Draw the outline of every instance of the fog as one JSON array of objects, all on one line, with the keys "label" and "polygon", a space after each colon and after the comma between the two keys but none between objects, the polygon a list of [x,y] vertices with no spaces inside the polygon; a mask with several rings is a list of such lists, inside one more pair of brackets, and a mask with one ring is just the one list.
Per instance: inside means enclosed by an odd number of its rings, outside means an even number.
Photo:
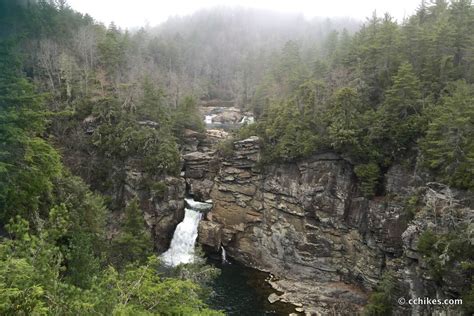
[{"label": "fog", "polygon": [[142,0],[128,1],[106,0],[68,0],[69,5],[80,12],[89,14],[99,21],[107,24],[113,21],[122,28],[132,28],[147,25],[154,26],[168,19],[167,17],[189,15],[199,10],[219,6],[253,8],[292,13],[300,13],[307,18],[318,17],[350,17],[363,20],[375,10],[380,15],[387,12],[400,21],[406,16],[411,15],[419,4],[417,0],[363,0],[359,1],[347,0],[330,1],[324,0],[246,0],[228,0],[224,1],[214,0],[184,0],[164,1]]}]

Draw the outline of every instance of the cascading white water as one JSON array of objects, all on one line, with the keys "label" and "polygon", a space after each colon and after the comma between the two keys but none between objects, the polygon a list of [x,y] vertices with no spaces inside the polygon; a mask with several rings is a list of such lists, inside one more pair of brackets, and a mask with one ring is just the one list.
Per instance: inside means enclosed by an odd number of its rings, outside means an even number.
[{"label": "cascading white water", "polygon": [[255,121],[254,117],[250,116],[243,116],[240,122],[238,123],[243,124],[253,124]]},{"label": "cascading white water", "polygon": [[188,263],[193,262],[194,256],[194,248],[197,235],[198,225],[201,218],[201,212],[186,208],[185,211],[185,216],[182,222],[178,224],[175,231],[169,248],[161,257],[165,264],[171,266],[176,266],[182,263]]},{"label": "cascading white water", "polygon": [[216,115],[214,114],[212,115],[205,115],[205,123],[207,124],[211,124],[213,123],[213,119]]},{"label": "cascading white water", "polygon": [[221,259],[223,264],[228,263],[227,259],[226,258],[226,251],[224,247],[222,245],[221,248]]},{"label": "cascading white water", "polygon": [[190,208],[196,210],[202,211],[206,211],[212,208],[212,200],[209,200],[205,202],[201,202],[186,198],[185,201]]},{"label": "cascading white water", "polygon": [[198,232],[198,226],[202,215],[201,211],[209,210],[213,204],[199,202],[189,199],[184,199],[190,208],[185,208],[185,215],[183,220],[176,228],[169,249],[161,255],[161,258],[166,265],[171,266],[176,266],[183,263],[191,263],[194,259],[194,250]]}]

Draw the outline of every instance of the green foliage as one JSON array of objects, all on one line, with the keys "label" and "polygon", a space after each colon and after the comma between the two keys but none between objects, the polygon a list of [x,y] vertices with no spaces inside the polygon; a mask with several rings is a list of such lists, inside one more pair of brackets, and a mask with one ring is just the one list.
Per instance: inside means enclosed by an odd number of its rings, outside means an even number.
[{"label": "green foliage", "polygon": [[358,152],[359,140],[358,140],[361,130],[363,108],[356,90],[348,87],[337,90],[334,94],[326,114],[328,123],[328,134],[332,147],[337,150],[343,152],[347,151]]},{"label": "green foliage", "polygon": [[[202,300],[203,293],[199,285],[191,281],[164,278],[157,274],[157,258],[145,258],[153,249],[150,234],[145,228],[143,218],[135,199],[126,209],[118,241],[123,259],[114,267],[104,268],[105,262],[112,261],[107,255],[105,244],[105,220],[108,211],[101,196],[92,192],[81,179],[70,175],[61,162],[59,153],[49,144],[51,131],[74,131],[83,134],[77,123],[93,114],[91,122],[96,133],[92,139],[103,150],[98,153],[107,168],[119,165],[131,156],[140,156],[144,158],[142,167],[147,171],[176,173],[179,163],[179,155],[168,114],[155,90],[144,91],[143,107],[136,112],[120,103],[111,88],[123,68],[126,37],[112,27],[100,45],[101,65],[106,68],[107,78],[98,77],[102,96],[88,99],[77,114],[73,109],[56,116],[46,110],[46,102],[55,110],[63,107],[61,91],[66,90],[68,104],[77,105],[72,85],[77,75],[74,61],[66,51],[57,60],[54,51],[58,46],[65,50],[68,45],[75,45],[71,31],[93,22],[62,5],[55,6],[42,1],[27,6],[7,7],[17,13],[12,21],[5,21],[2,2],[0,12],[0,139],[0,230],[9,232],[0,238],[0,315],[96,315],[125,314],[136,315],[191,314],[215,315],[220,314],[207,309]],[[13,37],[16,31],[25,31],[25,38],[30,37],[39,42],[41,53],[38,58],[48,58],[51,99],[35,92],[36,88],[21,73],[22,68],[40,74],[34,79],[41,87],[43,70],[37,71],[39,67],[23,64],[16,41],[3,41],[5,23],[13,27],[6,34]],[[88,54],[84,76],[92,75],[94,47],[86,42],[99,33],[87,39],[88,33],[81,39],[80,48]],[[139,123],[141,119],[159,120],[157,129]],[[64,86],[56,87],[63,80]],[[126,267],[128,261],[135,264]],[[50,120],[54,121],[48,131]],[[86,77],[85,84],[91,83]]]},{"label": "green foliage", "polygon": [[187,96],[178,106],[175,112],[173,117],[174,125],[173,129],[176,136],[181,139],[183,136],[184,130],[187,129],[200,132],[204,132],[205,128],[202,118],[197,107],[197,104],[195,99],[189,96]]},{"label": "green foliage", "polygon": [[194,262],[186,264],[181,264],[173,268],[166,274],[170,277],[183,280],[189,280],[199,285],[200,287],[199,291],[200,291],[202,297],[207,297],[212,294],[213,290],[211,286],[214,279],[218,277],[220,273],[219,269],[211,265],[206,264],[206,258],[203,256],[205,255],[201,248],[197,248],[195,253],[195,257]]},{"label": "green foliage", "polygon": [[230,138],[220,141],[217,145],[217,151],[221,157],[228,158],[229,158],[233,155],[234,151],[234,144],[235,140],[234,138]]},{"label": "green foliage", "polygon": [[66,267],[59,247],[54,246],[54,237],[60,237],[53,232],[61,231],[62,224],[60,212],[56,211],[51,214],[51,228],[41,231],[39,235],[32,235],[25,220],[18,219],[9,225],[10,232],[16,239],[4,239],[0,245],[0,312],[5,315],[31,314],[44,315],[86,315],[90,314],[109,315],[183,315],[187,314],[200,315],[221,315],[220,313],[207,309],[200,296],[201,292],[200,287],[193,281],[164,278],[157,273],[159,263],[156,257],[150,257],[144,265],[133,264],[125,267],[120,273],[111,266],[92,277],[86,289],[69,283],[60,276]]},{"label": "green foliage", "polygon": [[[355,165],[377,165],[383,170],[398,162],[405,160],[414,161],[419,152],[417,145],[421,147],[422,163],[436,175],[439,180],[455,187],[473,190],[473,153],[472,84],[474,77],[472,58],[467,57],[474,44],[472,33],[467,31],[466,25],[473,25],[473,5],[467,1],[449,3],[441,1],[423,7],[416,15],[408,19],[403,25],[398,25],[387,13],[382,19],[374,15],[351,39],[347,33],[342,37],[337,31],[330,32],[317,55],[312,78],[298,70],[302,62],[296,43],[288,43],[277,58],[270,71],[262,81],[255,97],[259,121],[251,130],[262,138],[266,161],[291,161],[308,156],[317,151],[334,150],[350,160]],[[372,176],[367,175],[363,190],[367,196],[372,196],[375,183],[382,177],[373,169]],[[292,84],[280,78],[282,73],[290,74],[287,78]],[[365,170],[359,168],[357,172],[362,178]]]},{"label": "green foliage", "polygon": [[194,283],[188,280],[182,280],[162,278],[156,272],[159,267],[159,263],[156,257],[150,257],[146,265],[139,266],[135,265],[128,266],[121,274],[117,273],[114,269],[110,268],[106,273],[105,279],[101,285],[102,289],[109,289],[115,302],[112,314],[123,315],[191,315],[221,315],[221,313],[209,310],[199,297],[199,287]]},{"label": "green foliage", "polygon": [[283,91],[293,91],[297,89],[302,82],[304,78],[305,72],[302,62],[300,52],[300,48],[298,44],[294,41],[290,40],[285,44],[283,48],[279,59],[273,73],[274,78],[276,82]]},{"label": "green foliage", "polygon": [[100,54],[101,62],[104,66],[107,71],[109,76],[115,76],[119,72],[121,67],[125,62],[125,49],[127,45],[127,39],[117,28],[113,23],[111,23],[105,34],[105,36],[102,41],[98,43],[98,47]]},{"label": "green foliage", "polygon": [[474,87],[463,82],[457,82],[449,87],[448,93],[443,97],[440,105],[431,113],[432,119],[428,126],[426,137],[419,142],[422,150],[425,165],[430,169],[435,172],[439,179],[448,183],[456,187],[474,190],[474,109],[472,105],[474,104]]},{"label": "green foliage", "polygon": [[3,240],[0,246],[0,258],[1,262],[0,277],[0,285],[2,289],[0,293],[1,309],[2,314],[27,314],[37,312],[41,314],[46,314],[50,307],[50,300],[58,294],[57,282],[61,272],[61,266],[62,256],[58,247],[54,245],[59,233],[64,230],[65,219],[63,206],[51,211],[50,218],[50,228],[40,232],[39,236],[31,235],[28,222],[18,217],[8,225],[10,233],[16,238]]},{"label": "green foliage", "polygon": [[367,21],[359,32],[354,35],[353,42],[349,49],[350,51],[347,55],[350,66],[354,67],[356,77],[363,89],[361,89],[362,96],[362,100],[372,107],[376,107],[382,102],[384,91],[391,84],[391,78],[395,72],[399,64],[401,55],[398,48],[400,39],[400,28],[391,16],[387,13],[383,18],[377,17],[374,11],[373,16]]},{"label": "green foliage", "polygon": [[404,207],[405,215],[407,216],[408,220],[412,220],[415,216],[418,211],[419,211],[423,204],[422,202],[423,202],[420,195],[420,192],[416,192],[406,198]]},{"label": "green foliage", "polygon": [[255,124],[248,124],[241,127],[238,131],[237,138],[240,139],[244,139],[248,138],[252,136],[256,136],[261,134],[259,130],[259,128],[263,125],[261,124],[253,123]]},{"label": "green foliage", "polygon": [[420,236],[417,246],[418,250],[423,254],[429,254],[431,251],[433,246],[436,244],[437,240],[436,234],[433,231],[429,230],[425,230]]},{"label": "green foliage", "polygon": [[264,120],[260,125],[256,125],[255,130],[260,131],[259,135],[264,141],[264,159],[271,161],[273,160],[290,161],[307,156],[313,153],[318,145],[319,138],[306,127],[308,121],[306,121],[303,112],[299,109],[295,100],[290,100],[289,102],[272,104],[266,112]]},{"label": "green foliage", "polygon": [[265,78],[256,89],[255,96],[253,99],[253,106],[257,117],[260,117],[268,108],[268,106],[272,106],[275,101],[288,98],[307,79],[307,72],[301,57],[301,52],[300,45],[296,42],[291,40],[285,43],[281,50],[271,61],[272,66],[266,74]]},{"label": "green foliage", "polygon": [[[43,98],[34,92],[34,87],[24,78],[18,74],[18,66],[13,59],[4,58],[0,59],[0,142],[2,146],[0,150],[0,207],[2,211],[0,218],[4,223],[9,217],[19,214],[27,218],[31,219],[39,213],[43,204],[51,192],[54,179],[59,176],[62,170],[60,163],[59,155],[46,141],[39,137],[45,130],[47,119],[47,114],[43,107]],[[7,43],[0,43],[0,49],[7,56],[11,56],[11,50]]]},{"label": "green foliage", "polygon": [[[126,159],[131,157],[140,158],[139,164],[145,171],[153,173],[165,173],[176,174],[179,170],[179,153],[177,144],[175,139],[171,132],[169,118],[167,114],[163,114],[159,109],[153,111],[143,110],[142,114],[144,118],[161,118],[161,121],[155,122],[158,126],[148,126],[147,122],[141,123],[135,119],[130,113],[124,112],[119,109],[116,99],[103,100],[103,106],[99,107],[96,113],[101,122],[100,126],[95,130],[93,137],[93,143],[102,154],[109,159],[113,159],[118,163],[123,163]],[[156,97],[151,91],[152,96],[146,96],[144,103],[146,109]],[[155,103],[155,107],[159,108],[159,105]]]},{"label": "green foliage", "polygon": [[100,272],[102,260],[96,255],[97,249],[93,248],[96,243],[92,236],[86,233],[74,233],[70,239],[66,249],[64,251],[67,269],[65,276],[66,282],[83,289],[89,289],[92,285],[95,279]]},{"label": "green foliage", "polygon": [[[175,279],[166,279],[156,273],[157,258],[145,259],[153,248],[138,203],[135,199],[129,203],[114,245],[117,257],[107,257],[105,239],[107,210],[102,197],[93,193],[80,179],[69,175],[50,141],[60,148],[68,165],[86,177],[94,189],[119,196],[124,184],[126,164],[151,175],[150,179],[179,172],[179,143],[186,129],[202,131],[203,126],[194,98],[181,96],[235,99],[239,105],[251,104],[259,121],[241,130],[241,138],[256,135],[263,140],[265,161],[292,162],[320,151],[332,150],[352,162],[363,194],[371,198],[376,193],[382,170],[401,160],[415,160],[419,143],[423,165],[439,180],[459,188],[474,189],[473,98],[473,6],[469,0],[424,2],[417,13],[399,25],[387,14],[382,19],[375,15],[353,36],[344,31],[328,30],[320,39],[282,42],[273,38],[288,36],[258,36],[259,42],[234,32],[235,25],[219,17],[205,16],[206,22],[186,34],[184,26],[175,36],[175,28],[156,37],[145,31],[129,34],[112,25],[106,28],[67,7],[63,1],[29,1],[26,7],[10,1],[0,3],[0,221],[8,224],[9,235],[0,242],[0,314],[56,314],[60,315],[121,314],[213,314],[202,303],[202,289],[198,286],[209,272],[206,267],[182,267]],[[441,283],[450,270],[462,269],[466,277],[465,308],[472,313],[472,237],[466,227],[444,234],[426,232],[420,237],[419,248],[434,278]],[[384,280],[372,297],[368,309],[371,316],[390,313],[392,286]],[[157,196],[166,194],[166,186],[159,181],[148,188]],[[211,40],[224,38],[231,33],[232,46]],[[417,208],[416,198],[407,201],[408,209]],[[227,142],[219,149],[225,154],[231,154]],[[117,265],[103,270],[104,263],[111,261]]]},{"label": "green foliage", "polygon": [[66,173],[61,177],[55,179],[53,193],[53,204],[63,204],[69,211],[69,218],[71,222],[71,232],[83,232],[89,234],[94,240],[96,248],[100,248],[98,243],[103,237],[104,233],[105,219],[107,210],[105,206],[103,197],[92,192],[86,184],[79,178]]},{"label": "green foliage", "polygon": [[368,304],[365,306],[364,315],[371,316],[379,316],[392,315],[393,304],[394,300],[394,294],[396,282],[395,278],[390,274],[387,271],[383,276],[381,281],[374,292],[370,295]]},{"label": "green foliage", "polygon": [[399,68],[396,74],[392,79],[393,83],[385,92],[385,100],[382,106],[379,110],[379,114],[381,127],[381,133],[380,138],[387,141],[383,145],[385,155],[391,160],[395,160],[413,146],[417,138],[421,136],[421,131],[423,130],[422,101],[420,91],[420,83],[413,71],[412,66],[408,63],[403,63]]},{"label": "green foliage", "polygon": [[164,197],[168,189],[167,185],[163,182],[161,181],[157,181],[159,182],[154,182],[150,187],[151,191],[155,197],[156,196],[162,198]]},{"label": "green foliage", "polygon": [[166,108],[164,102],[164,96],[163,91],[155,88],[149,78],[145,78],[143,85],[143,97],[139,106],[136,111],[137,119],[142,120],[150,120],[156,122],[162,128],[170,128],[171,122],[170,112]]},{"label": "green foliage", "polygon": [[24,259],[10,259],[7,261],[3,261],[0,270],[2,290],[0,307],[0,311],[3,314],[19,314],[32,315],[30,314],[42,315],[47,313],[46,305],[42,300],[45,291],[40,286],[33,284],[30,280],[30,276],[35,272],[33,267]]},{"label": "green foliage", "polygon": [[357,165],[353,168],[356,175],[360,182],[360,189],[364,196],[369,197],[369,198],[374,196],[378,182],[380,178],[380,169],[378,165],[374,163],[365,164]]},{"label": "green foliage", "polygon": [[423,256],[423,258],[427,264],[431,275],[437,282],[442,284],[447,271],[453,271],[459,269],[460,265],[464,270],[459,272],[466,274],[466,291],[470,290],[470,276],[473,270],[474,265],[473,261],[474,255],[474,248],[472,244],[472,227],[463,225],[448,233],[437,233],[431,230],[425,230],[420,236],[417,246],[418,250]]},{"label": "green foliage", "polygon": [[153,246],[149,230],[146,226],[142,212],[139,206],[138,199],[134,197],[128,204],[125,209],[120,231],[118,236],[114,238],[112,242],[111,253],[112,261],[115,266],[122,267],[133,262],[143,263],[152,252]]}]

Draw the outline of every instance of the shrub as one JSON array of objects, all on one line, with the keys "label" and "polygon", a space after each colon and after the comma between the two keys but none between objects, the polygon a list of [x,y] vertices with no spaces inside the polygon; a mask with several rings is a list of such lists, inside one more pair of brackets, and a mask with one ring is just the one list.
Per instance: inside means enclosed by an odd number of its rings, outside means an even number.
[{"label": "shrub", "polygon": [[225,158],[229,158],[233,155],[234,151],[234,140],[233,138],[229,138],[220,142],[219,143],[217,146],[217,151],[220,156]]},{"label": "shrub", "polygon": [[356,175],[360,182],[360,189],[363,195],[369,198],[373,197],[375,194],[375,190],[379,180],[380,176],[380,169],[378,165],[374,163],[369,163],[367,164],[362,164],[355,166],[354,171]]},{"label": "shrub", "polygon": [[381,281],[376,290],[371,294],[369,298],[369,302],[366,306],[364,311],[364,315],[369,316],[383,316],[392,314],[392,308],[393,296],[395,289],[395,278],[390,274],[387,271],[383,276]]},{"label": "shrub", "polygon": [[160,181],[153,183],[151,187],[151,190],[154,195],[160,198],[163,198],[167,191],[167,186],[164,182]]}]

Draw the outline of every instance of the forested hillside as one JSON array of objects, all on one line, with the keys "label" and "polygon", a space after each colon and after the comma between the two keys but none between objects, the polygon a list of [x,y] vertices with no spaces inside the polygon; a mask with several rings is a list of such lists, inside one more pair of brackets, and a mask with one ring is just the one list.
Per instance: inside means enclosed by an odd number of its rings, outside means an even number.
[{"label": "forested hillside", "polygon": [[[348,19],[314,19],[309,21],[300,16],[245,9],[216,9],[200,11],[190,16],[171,19],[156,27],[127,32],[113,24],[106,26],[70,8],[65,1],[26,1],[0,0],[0,238],[0,314],[11,315],[48,314],[60,315],[117,314],[212,315],[221,313],[209,309],[205,303],[207,278],[192,276],[210,270],[199,264],[188,271],[186,278],[155,273],[161,269],[150,228],[145,223],[142,203],[126,194],[126,174],[132,169],[144,173],[139,185],[159,199],[170,189],[166,177],[179,177],[182,167],[181,155],[186,131],[204,132],[204,123],[198,108],[202,104],[229,104],[254,113],[256,121],[235,133],[235,138],[260,137],[263,154],[260,164],[293,163],[318,153],[335,152],[351,163],[362,194],[369,199],[385,195],[384,173],[396,163],[413,167],[430,179],[464,191],[474,191],[474,8],[470,0],[423,1],[414,15],[398,23],[388,13],[380,17],[375,14],[362,23]],[[459,245],[452,257],[462,261],[467,282],[472,279],[472,232],[461,228],[456,239],[452,235],[437,237],[448,245]],[[425,252],[436,268],[440,254],[426,246]],[[473,291],[469,284],[463,290],[471,312]],[[455,261],[446,260],[443,270]],[[427,236],[426,244],[435,245]]]},{"label": "forested hillside", "polygon": [[[172,278],[157,273],[158,266],[149,230],[145,225],[142,213],[136,200],[129,201],[124,209],[99,192],[107,192],[109,168],[116,166],[130,153],[141,156],[143,168],[160,173],[178,173],[179,154],[176,135],[185,125],[200,129],[201,121],[188,116],[194,109],[194,99],[185,99],[172,114],[165,106],[163,92],[151,84],[144,74],[134,85],[123,78],[133,75],[123,65],[129,37],[112,26],[108,29],[60,4],[42,2],[25,4],[2,0],[0,22],[1,37],[0,48],[0,214],[2,241],[0,245],[0,313],[6,315],[171,314],[220,314],[206,308],[204,292],[200,285],[188,279]],[[119,232],[112,240],[108,236],[108,225],[112,210],[121,211]],[[97,124],[94,132],[83,130],[79,125],[88,116]],[[154,122],[161,122],[158,129],[139,122]],[[87,150],[94,151],[94,160],[82,161],[90,158]],[[132,87],[137,89],[139,96],[131,94]],[[95,194],[84,180],[94,187]],[[84,178],[72,175],[71,170]]]},{"label": "forested hillside", "polygon": [[288,42],[280,53],[278,62],[266,73],[265,80],[260,82],[252,104],[255,112],[260,116],[259,123],[250,127],[244,134],[259,134],[264,140],[268,160],[292,161],[325,150],[334,150],[351,161],[367,195],[384,194],[378,184],[384,171],[395,162],[414,164],[431,172],[436,179],[458,188],[472,190],[474,186],[473,161],[473,92],[474,68],[473,61],[474,39],[471,30],[474,25],[474,11],[470,1],[437,1],[421,4],[416,14],[399,24],[387,14],[383,17],[372,16],[354,36],[335,35],[333,44],[325,47],[329,52],[324,56],[316,56],[310,67],[305,63],[297,42]]}]

